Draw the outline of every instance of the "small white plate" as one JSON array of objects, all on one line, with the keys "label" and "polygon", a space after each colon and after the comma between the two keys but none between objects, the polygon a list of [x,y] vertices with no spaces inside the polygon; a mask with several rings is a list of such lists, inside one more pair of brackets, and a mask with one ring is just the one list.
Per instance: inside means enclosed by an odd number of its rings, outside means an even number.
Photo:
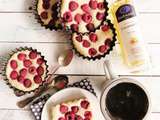
[{"label": "small white plate", "polygon": [[87,98],[90,102],[92,106],[93,112],[92,110],[93,114],[93,120],[105,120],[102,114],[100,109],[100,105],[98,100],[93,94],[88,91],[83,89],[77,88],[71,87],[73,88],[67,88],[60,91],[56,93],[47,100],[46,104],[45,104],[43,109],[42,112],[41,120],[51,120],[50,108],[55,105],[60,104],[60,103],[72,100],[82,98]]}]

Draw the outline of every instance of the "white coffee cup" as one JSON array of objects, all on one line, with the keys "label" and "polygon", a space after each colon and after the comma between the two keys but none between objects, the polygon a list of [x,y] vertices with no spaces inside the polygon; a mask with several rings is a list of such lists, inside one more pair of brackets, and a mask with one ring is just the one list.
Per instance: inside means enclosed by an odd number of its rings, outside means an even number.
[{"label": "white coffee cup", "polygon": [[101,95],[100,104],[101,110],[106,120],[121,120],[120,118],[116,118],[112,116],[106,106],[106,97],[108,93],[111,89],[112,88],[121,83],[132,83],[136,85],[142,89],[146,95],[148,99],[148,108],[147,112],[142,120],[146,120],[149,116],[151,112],[151,101],[149,93],[143,85],[136,80],[135,79],[127,78],[119,78],[113,74],[113,72],[110,65],[109,61],[105,61],[104,63],[104,67],[107,81],[104,86],[104,88]]}]

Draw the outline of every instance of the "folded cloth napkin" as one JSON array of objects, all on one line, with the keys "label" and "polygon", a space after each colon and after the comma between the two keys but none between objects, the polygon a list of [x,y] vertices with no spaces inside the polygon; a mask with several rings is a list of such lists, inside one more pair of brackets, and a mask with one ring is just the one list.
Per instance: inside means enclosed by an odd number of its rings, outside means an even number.
[{"label": "folded cloth napkin", "polygon": [[[32,103],[30,107],[33,114],[36,120],[40,120],[41,119],[41,115],[43,107],[46,102],[50,97],[52,95],[49,94],[47,94],[39,98],[35,101]],[[76,82],[72,84],[67,86],[67,88],[70,87],[75,87],[82,88],[89,91],[95,95],[96,97],[96,94],[90,81],[86,78],[87,79],[84,79],[78,82]]]}]

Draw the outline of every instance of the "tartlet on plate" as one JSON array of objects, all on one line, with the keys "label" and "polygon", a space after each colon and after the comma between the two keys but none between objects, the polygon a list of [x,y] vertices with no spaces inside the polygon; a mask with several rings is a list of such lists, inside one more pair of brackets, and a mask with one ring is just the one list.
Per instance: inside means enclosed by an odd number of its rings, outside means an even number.
[{"label": "tartlet on plate", "polygon": [[10,87],[11,88],[15,91],[17,92],[17,91],[25,93],[29,93],[34,91],[40,87],[41,86],[42,86],[45,81],[47,77],[48,71],[48,67],[47,62],[41,54],[41,53],[34,49],[26,47],[22,48],[19,48],[12,52],[9,56],[4,67],[3,73],[4,79]]}]

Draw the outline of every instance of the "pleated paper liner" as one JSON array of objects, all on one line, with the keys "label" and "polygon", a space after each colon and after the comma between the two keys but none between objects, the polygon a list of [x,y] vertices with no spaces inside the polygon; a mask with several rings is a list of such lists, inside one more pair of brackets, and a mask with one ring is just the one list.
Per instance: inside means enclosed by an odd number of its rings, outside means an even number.
[{"label": "pleated paper liner", "polygon": [[[59,19],[61,20],[61,24],[64,30],[70,33],[75,33],[73,32],[85,34],[83,33],[78,31],[73,30],[72,28],[65,25],[65,22],[61,16],[61,10],[60,12],[61,9],[62,0],[59,0],[59,7],[61,8],[58,9],[57,10],[59,14],[58,15]],[[104,1],[105,13],[105,17],[104,18],[99,25],[100,26],[94,27],[90,30],[87,30],[89,31],[84,33],[87,33],[88,33],[92,31],[92,32],[97,31],[95,30],[101,26],[103,24],[104,20],[105,22],[108,15],[108,9],[109,11],[108,2],[105,0]]]},{"label": "pleated paper liner", "polygon": [[[59,20],[57,9],[59,9],[59,4],[58,0],[47,0],[45,1],[55,2],[52,6],[47,4],[45,5],[44,3],[40,9],[44,9],[44,10],[41,11],[44,13],[41,13],[41,16],[38,11],[40,2],[44,1],[42,0],[34,0],[33,3],[34,1],[33,8],[33,12],[35,16],[35,19],[37,19],[37,22],[41,24],[41,26],[45,28],[45,29],[56,30],[54,31],[61,30],[62,30],[62,27],[60,19]],[[49,7],[46,11],[43,7],[44,5],[47,9],[48,5]],[[42,15],[44,18],[48,18],[46,19],[42,19]],[[47,23],[43,22],[46,21],[47,21]]]},{"label": "pleated paper liner", "polygon": [[[71,43],[70,41],[72,48],[78,56],[84,58],[82,59],[86,59],[90,61],[90,60],[95,61],[96,60],[100,60],[101,58],[105,58],[105,56],[110,54],[110,53],[113,49],[115,45],[116,39],[117,41],[116,36],[117,36],[114,26],[111,22],[110,20],[107,20],[103,22],[106,23],[104,22],[108,23],[108,25],[112,31],[113,35],[112,40],[110,43],[109,49],[102,55],[99,55],[92,57],[85,56],[78,51],[76,47],[73,43],[72,38],[74,36],[71,36]],[[86,34],[89,35],[89,33],[80,34],[79,32],[79,34],[83,36],[84,35]],[[101,26],[100,25],[98,29],[97,27],[97,30],[100,29]]]},{"label": "pleated paper liner", "polygon": [[[18,48],[9,53],[9,54],[2,57],[1,56],[0,62],[1,60],[1,68],[2,66],[1,72],[3,79],[10,88],[14,91],[15,95],[19,97],[20,96],[22,96],[28,93],[28,94],[31,93],[35,92],[35,91],[39,90],[39,88],[43,86],[45,82],[45,80],[48,76],[48,71],[49,73],[48,68],[47,62],[44,58],[44,56],[42,56],[42,54],[35,49],[34,49],[31,47],[22,47]],[[39,87],[33,90],[29,91],[24,91],[20,90],[15,87],[11,85],[7,77],[6,73],[6,69],[8,62],[12,56],[13,55],[18,52],[25,51],[25,50],[34,51],[36,51],[43,59],[46,66],[46,70],[45,77],[43,81],[39,86]]]}]

